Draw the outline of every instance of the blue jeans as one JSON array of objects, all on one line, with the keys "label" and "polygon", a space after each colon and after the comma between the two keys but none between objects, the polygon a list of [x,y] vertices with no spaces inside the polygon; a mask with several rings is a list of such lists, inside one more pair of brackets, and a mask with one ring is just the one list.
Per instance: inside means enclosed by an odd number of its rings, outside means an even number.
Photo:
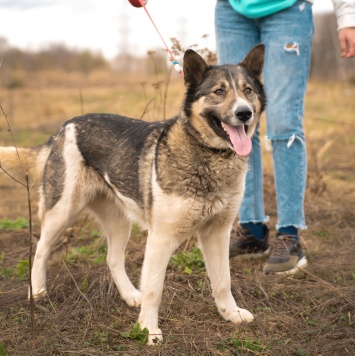
[{"label": "blue jeans", "polygon": [[[251,48],[260,43],[265,43],[264,81],[267,98],[266,114],[267,124],[267,137],[271,141],[274,166],[278,219],[277,228],[289,226],[305,229],[304,200],[307,172],[307,162],[305,138],[303,128],[304,98],[308,79],[313,32],[313,20],[311,4],[305,1],[297,1],[292,7],[265,17],[254,19],[247,18],[234,11],[227,0],[217,0],[215,12],[215,22],[217,45],[217,51],[220,64],[236,64],[242,61]],[[253,138],[253,148],[249,158],[249,169],[247,173],[245,194],[239,212],[240,223],[257,222],[264,222],[268,220],[264,208],[262,169],[262,163],[259,134],[258,129]]]}]

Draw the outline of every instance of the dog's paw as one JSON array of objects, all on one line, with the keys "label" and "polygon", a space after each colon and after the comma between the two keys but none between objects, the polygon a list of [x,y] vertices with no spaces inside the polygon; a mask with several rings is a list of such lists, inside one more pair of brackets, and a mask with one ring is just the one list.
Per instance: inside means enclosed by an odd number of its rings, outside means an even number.
[{"label": "dog's paw", "polygon": [[253,321],[254,317],[252,313],[245,309],[240,308],[236,307],[237,308],[226,310],[219,310],[220,314],[222,315],[225,320],[233,322],[235,324],[239,324],[245,322],[249,323]]},{"label": "dog's paw", "polygon": [[159,328],[153,329],[149,329],[148,327],[149,333],[147,341],[147,345],[152,346],[156,346],[160,344],[163,340],[162,332]]},{"label": "dog's paw", "polygon": [[134,307],[139,307],[141,304],[141,293],[139,290],[135,289],[134,290],[128,293],[127,292],[122,294],[122,298],[129,306]]},{"label": "dog's paw", "polygon": [[148,329],[147,345],[154,346],[158,345],[159,344],[163,341],[162,331],[159,329],[157,324],[153,322],[153,324],[149,319],[145,320],[141,315],[138,320],[138,322],[141,328],[141,330]]}]

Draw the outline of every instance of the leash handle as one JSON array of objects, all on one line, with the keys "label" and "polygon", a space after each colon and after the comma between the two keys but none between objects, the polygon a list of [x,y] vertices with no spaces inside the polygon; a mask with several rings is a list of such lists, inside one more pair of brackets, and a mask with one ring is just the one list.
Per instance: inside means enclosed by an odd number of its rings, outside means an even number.
[{"label": "leash handle", "polygon": [[141,5],[144,9],[152,23],[158,33],[166,48],[166,49],[170,56],[170,60],[173,61],[174,67],[177,72],[179,72],[182,77],[184,77],[184,74],[183,69],[179,64],[175,58],[167,45],[158,29],[148,11],[143,0],[138,0]]}]

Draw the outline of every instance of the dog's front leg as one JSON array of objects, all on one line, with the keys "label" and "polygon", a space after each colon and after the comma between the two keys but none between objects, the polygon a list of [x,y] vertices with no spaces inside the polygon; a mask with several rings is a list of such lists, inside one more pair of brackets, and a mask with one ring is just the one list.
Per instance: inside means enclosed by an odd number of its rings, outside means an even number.
[{"label": "dog's front leg", "polygon": [[161,329],[158,328],[158,311],[161,300],[163,288],[166,269],[171,256],[177,246],[174,240],[169,240],[170,236],[159,234],[149,231],[144,261],[142,270],[141,283],[142,300],[141,301],[141,309],[139,317],[139,322],[142,329],[145,327],[149,330],[148,345],[153,345],[163,340]]},{"label": "dog's front leg", "polygon": [[213,295],[218,309],[223,318],[236,324],[244,322],[252,322],[254,319],[253,314],[247,310],[238,307],[231,293],[231,286],[229,260],[229,249],[230,231],[228,227],[224,229],[219,226],[218,229],[213,230],[203,236],[199,236],[199,241],[205,260],[207,271],[211,282]]}]

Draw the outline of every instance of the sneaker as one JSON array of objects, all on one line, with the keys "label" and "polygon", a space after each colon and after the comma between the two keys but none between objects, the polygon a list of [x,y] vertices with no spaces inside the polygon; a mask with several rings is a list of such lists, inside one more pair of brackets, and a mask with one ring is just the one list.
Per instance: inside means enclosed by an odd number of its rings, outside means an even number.
[{"label": "sneaker", "polygon": [[229,258],[232,258],[236,256],[259,257],[267,256],[270,252],[270,249],[268,241],[269,239],[269,230],[267,225],[263,224],[265,234],[265,238],[261,240],[253,236],[250,232],[250,230],[241,224],[236,230],[232,230],[230,240],[229,254]]},{"label": "sneaker", "polygon": [[266,274],[276,274],[293,275],[301,270],[307,266],[307,260],[303,253],[302,248],[300,243],[294,236],[281,233],[277,233],[271,254],[264,266],[263,271]]}]

